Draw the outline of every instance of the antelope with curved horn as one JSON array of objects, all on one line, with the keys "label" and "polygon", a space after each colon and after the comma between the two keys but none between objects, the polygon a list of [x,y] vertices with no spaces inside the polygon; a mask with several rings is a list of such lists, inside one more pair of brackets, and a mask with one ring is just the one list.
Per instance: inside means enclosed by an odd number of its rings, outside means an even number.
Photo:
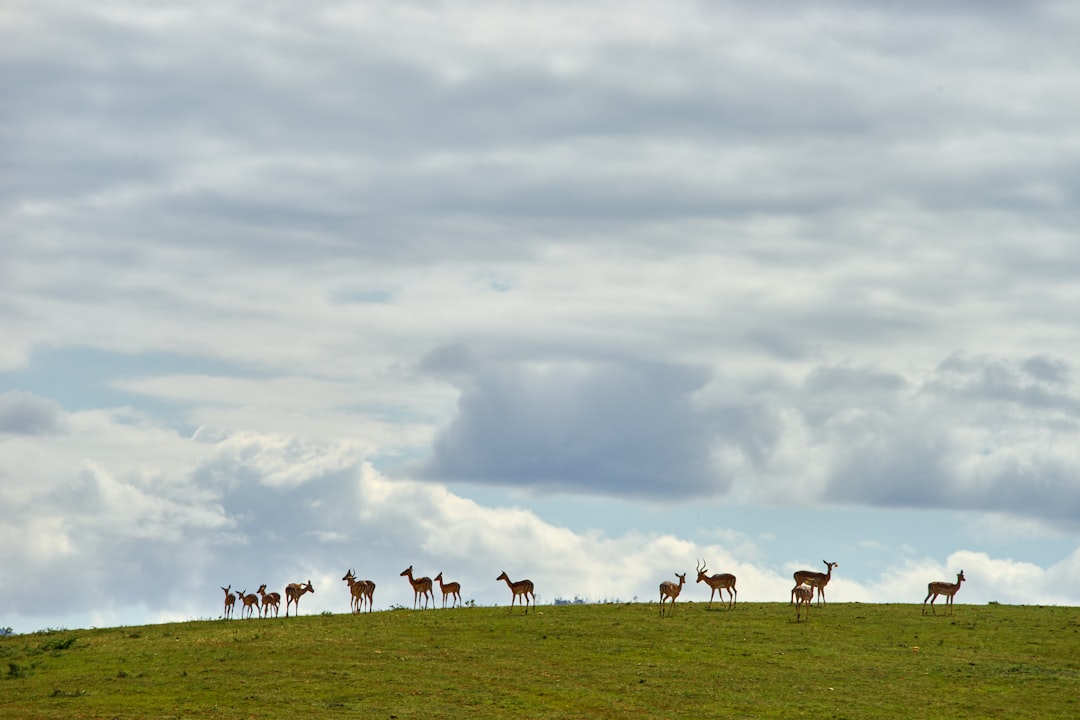
[{"label": "antelope with curved horn", "polygon": [[296,583],[291,583],[287,585],[285,589],[286,599],[286,617],[288,617],[290,603],[295,605],[295,615],[298,616],[298,607],[300,598],[307,592],[315,593],[310,578],[306,584]]},{"label": "antelope with curved horn", "polygon": [[375,587],[375,582],[368,580],[357,580],[353,570],[351,568],[342,579],[342,580],[348,583],[350,590],[350,607],[353,612],[361,612],[363,604],[366,598],[368,605],[368,611],[371,611],[373,604],[373,594]]},{"label": "antelope with curved horn", "polygon": [[242,603],[242,618],[245,617],[245,612],[247,617],[253,617],[254,612],[259,606],[259,597],[255,594],[247,594],[246,591],[240,591],[238,597]]},{"label": "antelope with curved horn", "polygon": [[414,589],[414,609],[417,609],[420,596],[424,596],[424,608],[426,608],[429,595],[431,599],[432,608],[434,608],[434,602],[431,578],[425,577],[414,579],[413,574],[413,566],[410,565],[407,569],[401,572],[400,575],[406,577]]},{"label": "antelope with curved horn", "polygon": [[737,599],[736,578],[734,575],[728,573],[720,574],[715,574],[710,577],[705,575],[708,571],[703,560],[701,566],[697,571],[697,583],[704,582],[711,588],[710,599],[708,607],[711,610],[711,603],[713,599],[713,595],[719,591],[721,595],[721,601],[723,598],[723,590],[727,590],[729,597],[729,608],[733,608]]},{"label": "antelope with curved horn", "polygon": [[520,595],[521,599],[519,603],[523,608],[525,614],[527,614],[529,605],[529,598],[532,597],[532,604],[535,605],[534,583],[530,580],[526,579],[517,581],[511,581],[504,570],[495,580],[504,580],[512,593],[512,600],[510,608],[511,612],[515,601]]},{"label": "antelope with curved horn", "polygon": [[669,598],[672,614],[674,615],[676,597],[677,599],[685,582],[686,574],[674,573],[679,580],[677,584],[670,581],[661,582],[659,586],[660,596],[660,614],[663,618],[665,611],[665,603]]},{"label": "antelope with curved horn", "polygon": [[801,618],[801,608],[805,604],[808,621],[809,619],[809,613],[814,593],[812,586],[801,584],[794,588],[792,592],[795,599],[795,604],[797,615],[797,623]]},{"label": "antelope with curved horn", "polygon": [[221,587],[225,594],[224,603],[224,619],[230,619],[233,615],[235,605],[236,597],[231,593],[231,585],[228,587]]},{"label": "antelope with curved horn", "polygon": [[460,583],[454,582],[444,583],[441,570],[434,580],[439,583],[443,598],[443,608],[445,609],[446,602],[448,596],[454,596],[452,607],[455,607],[461,601],[460,590]]},{"label": "antelope with curved horn", "polygon": [[962,569],[957,575],[957,583],[950,583],[943,581],[928,583],[928,594],[924,600],[922,614],[925,614],[926,601],[929,600],[933,614],[937,615],[933,605],[940,594],[946,596],[946,607],[949,613],[952,614],[954,597],[957,592],[960,588],[962,582],[966,580]]},{"label": "antelope with curved horn", "polygon": [[280,604],[280,594],[276,592],[266,593],[266,584],[261,584],[257,591],[261,598],[262,602],[262,617],[269,617],[269,613],[272,608],[275,617],[278,616]]},{"label": "antelope with curved horn", "polygon": [[359,601],[359,599],[362,595],[357,586],[357,582],[351,567],[342,578],[342,581],[347,583],[350,590],[350,612],[356,613]]},{"label": "antelope with curved horn", "polygon": [[817,587],[818,599],[825,606],[825,599],[824,588],[830,580],[833,568],[838,567],[838,563],[825,561],[822,562],[827,566],[828,573],[824,573],[806,570],[797,571],[792,575],[796,583],[791,592],[792,603],[794,604],[795,600],[795,591],[797,587],[803,584],[809,585],[812,589]]}]

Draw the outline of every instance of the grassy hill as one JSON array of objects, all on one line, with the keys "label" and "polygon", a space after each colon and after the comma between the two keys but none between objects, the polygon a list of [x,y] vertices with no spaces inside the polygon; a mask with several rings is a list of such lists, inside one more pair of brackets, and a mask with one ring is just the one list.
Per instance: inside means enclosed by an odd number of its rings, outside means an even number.
[{"label": "grassy hill", "polygon": [[812,611],[809,622],[796,623],[788,604],[743,604],[733,611],[680,602],[675,617],[659,618],[657,604],[542,606],[526,615],[502,607],[427,611],[395,610],[362,615],[329,615],[267,620],[196,621],[152,626],[50,632],[0,638],[0,715],[7,718],[444,718],[860,718],[1080,718],[1080,608],[956,605],[954,616],[922,616],[917,605],[836,604]]}]

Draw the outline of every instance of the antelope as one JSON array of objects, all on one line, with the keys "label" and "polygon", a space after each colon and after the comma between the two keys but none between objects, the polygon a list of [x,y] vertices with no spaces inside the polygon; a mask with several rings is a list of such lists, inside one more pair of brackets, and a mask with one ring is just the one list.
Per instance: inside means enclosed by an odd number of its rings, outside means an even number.
[{"label": "antelope", "polygon": [[231,591],[231,585],[228,587],[221,587],[225,594],[224,603],[224,619],[228,619],[232,617],[235,605],[236,598]]},{"label": "antelope", "polygon": [[461,600],[460,593],[460,583],[456,582],[444,583],[441,570],[435,579],[439,583],[443,598],[443,608],[445,608],[446,601],[448,596],[453,596],[454,599],[452,607],[456,606]]},{"label": "antelope", "polygon": [[736,578],[734,575],[728,573],[720,574],[715,574],[710,577],[706,577],[707,569],[703,561],[701,566],[697,571],[697,583],[704,582],[711,588],[709,607],[711,610],[711,604],[714,594],[718,591],[720,592],[722,601],[723,595],[723,590],[727,589],[729,597],[729,608],[733,607],[737,599]]},{"label": "antelope", "polygon": [[357,606],[358,611],[362,609],[363,600],[366,599],[368,607],[368,612],[371,612],[373,608],[373,595],[376,585],[372,580],[361,580],[356,584],[361,588],[363,595],[360,599]]},{"label": "antelope", "polygon": [[818,594],[818,598],[824,606],[825,602],[824,586],[830,581],[833,568],[838,567],[838,563],[825,561],[822,562],[827,566],[828,573],[823,573],[806,570],[796,571],[793,576],[795,582],[795,586],[791,592],[792,603],[795,603],[795,591],[798,586],[802,584],[810,585],[811,589],[817,588]]},{"label": "antelope", "polygon": [[530,595],[532,598],[532,604],[535,605],[534,583],[527,579],[514,582],[511,581],[504,570],[500,574],[495,581],[504,580],[512,592],[512,599],[510,608],[511,612],[515,601],[520,595],[522,599],[519,604],[524,603],[524,614],[528,612],[529,601]]},{"label": "antelope", "polygon": [[944,581],[932,582],[928,584],[928,594],[924,600],[922,614],[925,614],[925,608],[927,600],[929,600],[933,614],[937,615],[934,607],[934,603],[939,595],[944,595],[946,598],[946,605],[949,612],[952,612],[954,597],[956,593],[960,588],[962,582],[966,579],[962,569],[957,575],[957,583],[949,583]]},{"label": "antelope", "polygon": [[287,585],[285,589],[286,599],[286,618],[288,615],[290,603],[295,605],[295,615],[298,616],[298,608],[300,597],[307,592],[315,593],[314,589],[309,578],[306,584],[296,583],[291,583]]},{"label": "antelope", "polygon": [[375,587],[375,583],[369,580],[357,580],[351,568],[342,579],[344,581],[348,583],[351,595],[350,602],[350,607],[353,612],[360,612],[365,598],[367,599],[369,612],[371,611],[373,603],[373,594]]},{"label": "antelope", "polygon": [[271,608],[274,612],[276,618],[278,615],[280,604],[280,594],[276,592],[266,593],[266,584],[261,584],[257,591],[262,599],[262,613],[264,617],[268,617]]},{"label": "antelope", "polygon": [[674,616],[675,602],[676,598],[678,597],[685,582],[686,574],[674,573],[679,580],[678,584],[670,581],[661,582],[659,586],[660,596],[660,614],[662,618],[665,610],[665,601],[670,597],[672,614]]},{"label": "antelope", "polygon": [[357,612],[359,598],[363,596],[360,591],[351,567],[342,578],[342,581],[347,583],[350,590],[350,612]]},{"label": "antelope", "polygon": [[808,585],[800,584],[795,587],[792,592],[795,599],[795,604],[797,615],[797,622],[801,621],[801,608],[805,604],[808,621],[809,619],[809,613],[813,597],[813,587]]},{"label": "antelope", "polygon": [[254,610],[259,606],[259,597],[255,594],[246,594],[246,591],[241,591],[238,595],[243,604],[242,611],[242,619],[247,613],[247,617],[253,617]]},{"label": "antelope", "polygon": [[434,608],[434,602],[431,578],[425,577],[414,579],[413,574],[413,566],[410,566],[398,575],[407,577],[414,590],[414,609],[417,608],[419,599],[422,595],[424,598],[424,608],[426,608],[429,595],[431,599],[432,608]]}]

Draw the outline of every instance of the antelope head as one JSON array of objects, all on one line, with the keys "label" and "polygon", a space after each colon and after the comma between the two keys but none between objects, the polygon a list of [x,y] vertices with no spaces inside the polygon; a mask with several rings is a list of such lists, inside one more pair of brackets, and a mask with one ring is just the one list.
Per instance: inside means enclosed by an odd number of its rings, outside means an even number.
[{"label": "antelope head", "polygon": [[702,560],[701,566],[697,568],[697,582],[701,582],[705,580],[707,576],[705,575],[708,571],[707,567]]}]

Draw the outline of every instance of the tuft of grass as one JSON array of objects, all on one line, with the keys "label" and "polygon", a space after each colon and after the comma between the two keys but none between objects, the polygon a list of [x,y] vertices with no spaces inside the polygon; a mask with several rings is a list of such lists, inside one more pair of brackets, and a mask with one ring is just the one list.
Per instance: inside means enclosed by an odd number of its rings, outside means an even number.
[{"label": "tuft of grass", "polygon": [[543,605],[526,615],[503,607],[307,616],[266,620],[202,621],[146,627],[66,631],[73,652],[43,652],[16,638],[0,638],[0,657],[9,667],[2,684],[4,716],[23,718],[213,716],[218,718],[371,717],[425,718],[710,717],[771,718],[1012,718],[1020,707],[1025,718],[1074,718],[1080,716],[1080,615],[1075,608],[955,605],[954,615],[921,616],[919,605],[830,604],[797,623],[789,605],[741,603],[735,610],[707,609],[703,603],[680,603],[674,617],[659,618],[657,604]]},{"label": "tuft of grass", "polygon": [[73,635],[63,638],[53,638],[47,641],[40,646],[40,649],[45,652],[52,651],[59,651],[71,648],[77,641],[77,637]]}]

